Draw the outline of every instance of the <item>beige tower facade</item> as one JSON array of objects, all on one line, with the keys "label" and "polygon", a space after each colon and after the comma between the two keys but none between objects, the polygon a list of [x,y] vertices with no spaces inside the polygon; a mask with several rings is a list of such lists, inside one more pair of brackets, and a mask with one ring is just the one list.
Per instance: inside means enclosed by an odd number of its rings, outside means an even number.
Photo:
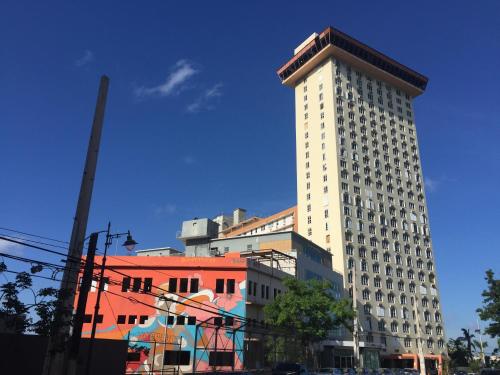
[{"label": "beige tower facade", "polygon": [[383,367],[393,367],[395,361],[408,367],[416,367],[418,352],[424,353],[429,367],[439,370],[445,341],[438,289],[413,109],[413,99],[425,91],[427,78],[336,29],[329,27],[319,34],[313,34],[295,49],[293,57],[277,71],[283,84],[295,89],[298,215],[298,233],[333,253],[333,268],[344,275],[345,288],[356,298],[362,342],[366,352],[370,348],[378,351]]}]

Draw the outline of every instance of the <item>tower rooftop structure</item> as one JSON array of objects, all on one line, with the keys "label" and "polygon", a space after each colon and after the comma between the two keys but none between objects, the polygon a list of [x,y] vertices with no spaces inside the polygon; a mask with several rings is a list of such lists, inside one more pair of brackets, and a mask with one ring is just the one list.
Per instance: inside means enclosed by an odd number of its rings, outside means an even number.
[{"label": "tower rooftop structure", "polygon": [[344,61],[354,67],[364,71],[374,77],[399,88],[413,97],[420,95],[425,91],[428,78],[348,35],[330,26],[319,34],[314,33],[295,49],[295,53],[293,57],[276,71],[284,85],[294,87],[298,81],[309,73],[321,61],[332,56]]}]

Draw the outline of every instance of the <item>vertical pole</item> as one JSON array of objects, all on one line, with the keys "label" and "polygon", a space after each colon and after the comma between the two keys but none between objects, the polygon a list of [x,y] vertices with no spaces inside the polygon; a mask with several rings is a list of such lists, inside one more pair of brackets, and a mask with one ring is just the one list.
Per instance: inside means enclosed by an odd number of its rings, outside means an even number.
[{"label": "vertical pole", "polygon": [[235,369],[235,356],[236,352],[235,348],[236,340],[236,332],[233,328],[232,337],[232,371],[236,370]]},{"label": "vertical pole", "polygon": [[354,363],[354,368],[358,368],[360,365],[360,360],[359,337],[359,323],[358,318],[357,301],[356,278],[356,263],[354,263],[352,270],[352,277],[353,285],[352,289],[353,309],[355,313],[353,324],[353,341]]},{"label": "vertical pole", "polygon": [[215,332],[215,344],[214,348],[215,358],[214,370],[216,371],[217,370],[218,356],[218,337],[219,327],[216,327]]},{"label": "vertical pole", "polygon": [[83,319],[87,302],[88,294],[92,284],[94,264],[94,258],[97,245],[98,233],[91,233],[88,250],[85,262],[85,266],[79,293],[78,298],[77,310],[74,318],[73,333],[71,338],[70,357],[70,367],[74,362],[76,365],[81,339],[82,329],[83,323]]},{"label": "vertical pole", "polygon": [[154,347],[153,345],[153,357],[152,364],[151,368],[150,375],[153,375],[154,373],[155,362],[156,346],[157,343],[155,339],[153,342]]},{"label": "vertical pole", "polygon": [[164,338],[164,346],[162,360],[162,369],[161,374],[164,374],[165,358],[167,347],[167,334],[169,315],[170,306],[170,302],[169,302],[167,310],[167,313],[165,321]]},{"label": "vertical pole", "polygon": [[180,373],[180,353],[182,349],[182,337],[180,334],[179,345],[179,346],[177,354],[177,375],[181,374]]},{"label": "vertical pole", "polygon": [[199,326],[197,323],[195,326],[195,334],[193,346],[193,356],[192,373],[194,374],[196,371],[196,355],[197,349],[198,331]]},{"label": "vertical pole", "polygon": [[86,374],[90,374],[91,363],[92,359],[93,351],[93,347],[95,339],[97,323],[97,319],[99,312],[101,295],[104,288],[104,276],[106,260],[107,251],[111,243],[110,228],[110,222],[108,222],[106,240],[103,257],[101,263],[100,274],[98,282],[99,282],[97,291],[96,300],[94,311],[91,334],[89,342],[87,359],[86,366]]},{"label": "vertical pole", "polygon": [[58,301],[51,335],[48,345],[42,374],[47,375],[66,374],[67,366],[67,358],[66,342],[71,332],[71,324],[76,285],[79,273],[79,267],[87,225],[96,170],[105,110],[109,81],[109,77],[101,76],[98,95],[84,169],[68,252],[68,258],[60,286],[61,296]]},{"label": "vertical pole", "polygon": [[422,339],[420,327],[420,318],[418,308],[417,309],[418,298],[413,299],[413,297],[412,296],[412,300],[414,312],[416,317],[417,337],[418,349],[418,353],[420,369],[420,374],[422,375],[426,375],[425,360],[423,352]]},{"label": "vertical pole", "polygon": [[480,329],[479,320],[476,316],[477,328],[476,333],[479,333],[480,346],[481,354],[481,359],[483,367],[486,367],[485,358],[483,346],[482,334]]}]

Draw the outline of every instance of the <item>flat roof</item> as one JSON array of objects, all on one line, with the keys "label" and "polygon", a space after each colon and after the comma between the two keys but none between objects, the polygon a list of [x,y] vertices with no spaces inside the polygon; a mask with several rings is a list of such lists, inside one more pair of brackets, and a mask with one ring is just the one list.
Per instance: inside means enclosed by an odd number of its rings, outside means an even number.
[{"label": "flat roof", "polygon": [[304,69],[313,58],[317,57],[321,57],[325,58],[330,55],[336,56],[342,59],[347,60],[361,69],[368,66],[373,68],[369,71],[376,76],[379,72],[394,77],[396,82],[391,82],[397,86],[397,82],[400,81],[402,88],[415,96],[423,92],[426,88],[428,78],[391,58],[348,35],[330,26],[308,43],[287,62],[278,69],[277,73],[284,84],[292,86],[305,74],[314,68]]}]

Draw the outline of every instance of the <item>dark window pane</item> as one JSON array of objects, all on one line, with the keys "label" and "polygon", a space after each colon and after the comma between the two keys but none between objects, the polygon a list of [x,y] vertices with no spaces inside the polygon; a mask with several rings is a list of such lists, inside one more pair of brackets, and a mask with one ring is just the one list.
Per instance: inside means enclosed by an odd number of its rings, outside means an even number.
[{"label": "dark window pane", "polygon": [[249,280],[248,283],[248,295],[252,295],[252,283],[253,285],[252,281]]},{"label": "dark window pane", "polygon": [[176,292],[177,290],[177,278],[170,278],[169,281],[168,291],[171,292]]},{"label": "dark window pane", "polygon": [[174,316],[170,315],[169,317],[168,315],[167,324],[169,325],[173,325],[174,323]]},{"label": "dark window pane", "polygon": [[257,282],[254,282],[253,287],[253,295],[256,296],[257,294]]},{"label": "dark window pane", "polygon": [[135,292],[139,292],[141,287],[142,279],[140,278],[133,278],[133,282],[132,291]]},{"label": "dark window pane", "polygon": [[106,288],[109,284],[109,277],[103,277],[102,280],[103,282],[101,286],[99,287],[103,290],[107,289]]},{"label": "dark window pane", "polygon": [[264,298],[265,296],[265,286],[263,285],[261,285],[261,298]]},{"label": "dark window pane", "polygon": [[125,324],[126,320],[126,316],[124,315],[118,315],[117,318],[117,324]]},{"label": "dark window pane", "polygon": [[196,325],[196,318],[197,317],[192,316],[188,317],[188,325]]},{"label": "dark window pane", "polygon": [[186,293],[188,290],[188,278],[182,278],[180,279],[179,292],[182,293]]},{"label": "dark window pane", "polygon": [[232,366],[233,364],[234,356],[232,352],[225,352],[220,351],[216,352],[210,352],[209,355],[209,365],[212,366]]},{"label": "dark window pane", "polygon": [[86,323],[91,323],[92,321],[92,315],[90,314],[86,314],[85,313],[83,322]]},{"label": "dark window pane", "polygon": [[228,279],[227,282],[227,293],[232,294],[234,294],[235,290],[235,279]]},{"label": "dark window pane", "polygon": [[223,323],[222,317],[214,317],[214,325],[218,326],[222,326],[222,321]]},{"label": "dark window pane", "polygon": [[197,293],[199,289],[199,279],[195,278],[192,278],[191,281],[190,292],[193,293]]},{"label": "dark window pane", "polygon": [[97,315],[96,322],[98,323],[102,323],[103,321],[103,315]]},{"label": "dark window pane", "polygon": [[152,278],[145,278],[144,281],[144,287],[143,291],[146,292],[151,292],[152,288]]},{"label": "dark window pane", "polygon": [[124,277],[122,283],[122,291],[124,292],[128,291],[128,290],[130,287],[131,278],[129,277]]},{"label": "dark window pane", "polygon": [[266,299],[269,299],[269,286],[266,286]]},{"label": "dark window pane", "polygon": [[185,316],[177,316],[177,325],[184,325],[185,323]]},{"label": "dark window pane", "polygon": [[128,324],[135,324],[137,319],[137,316],[135,315],[130,315],[128,318]]},{"label": "dark window pane", "polygon": [[127,355],[127,362],[139,362],[140,360],[140,352],[128,352]]},{"label": "dark window pane", "polygon": [[234,317],[228,317],[230,316],[226,317],[225,318],[225,325],[228,326],[233,326],[234,324]]},{"label": "dark window pane", "polygon": [[164,365],[189,365],[190,361],[190,351],[176,351],[166,350],[164,356]]},{"label": "dark window pane", "polygon": [[148,316],[146,315],[141,315],[139,319],[139,323],[141,324],[145,324],[148,319]]},{"label": "dark window pane", "polygon": [[216,293],[224,293],[224,279],[216,279]]}]

